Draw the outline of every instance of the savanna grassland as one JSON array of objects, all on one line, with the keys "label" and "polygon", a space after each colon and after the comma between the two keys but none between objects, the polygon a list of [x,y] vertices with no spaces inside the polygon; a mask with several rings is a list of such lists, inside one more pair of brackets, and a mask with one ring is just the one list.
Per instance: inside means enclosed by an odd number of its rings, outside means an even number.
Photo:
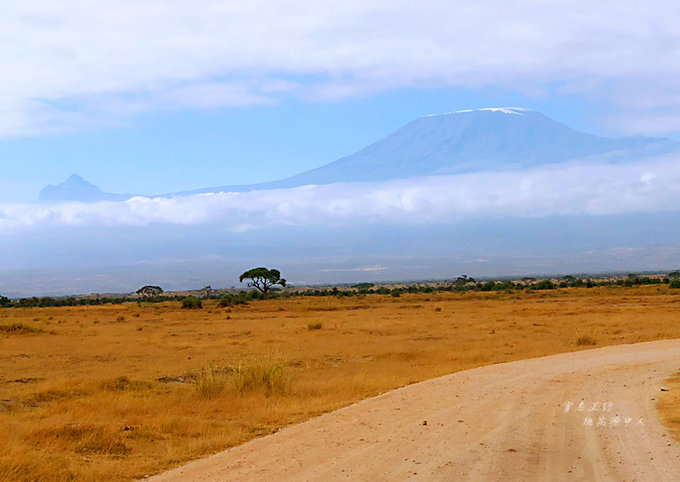
[{"label": "savanna grassland", "polygon": [[680,337],[680,290],[669,290],[665,285],[634,288],[608,287],[586,289],[572,288],[529,293],[432,293],[311,298],[279,298],[221,309],[215,301],[205,301],[203,309],[182,309],[179,302],[48,308],[9,308],[0,310],[0,469],[1,480],[119,480],[138,478],[231,446],[396,387],[472,367],[606,345]]}]

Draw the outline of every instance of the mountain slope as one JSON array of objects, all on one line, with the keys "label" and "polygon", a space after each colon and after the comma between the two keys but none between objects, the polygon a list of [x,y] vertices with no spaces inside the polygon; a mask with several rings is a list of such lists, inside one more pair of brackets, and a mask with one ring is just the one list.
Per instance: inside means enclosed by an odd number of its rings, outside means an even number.
[{"label": "mountain slope", "polygon": [[538,112],[517,108],[493,108],[491,109],[469,110],[423,117],[412,121],[388,136],[354,154],[283,180],[246,186],[222,186],[175,194],[223,191],[241,191],[259,189],[287,188],[311,184],[328,184],[340,182],[372,182],[393,179],[497,169],[523,168],[596,156],[606,155],[608,162],[621,162],[680,149],[680,143],[664,139],[641,137],[612,139],[579,132]]},{"label": "mountain slope", "polygon": [[48,185],[40,191],[38,199],[43,202],[64,201],[94,202],[101,201],[120,201],[128,199],[132,195],[108,193],[101,190],[96,186],[88,182],[77,174],[73,174],[63,182],[57,185]]},{"label": "mountain slope", "polygon": [[[226,185],[165,194],[160,196],[177,196],[213,192],[245,191],[289,188],[312,184],[322,185],[343,182],[376,182],[394,179],[490,170],[503,170],[525,168],[580,159],[590,162],[623,162],[642,159],[680,149],[680,143],[666,139],[641,137],[614,139],[579,132],[538,112],[519,108],[491,108],[461,111],[423,117],[412,121],[386,137],[351,155],[314,169],[277,181],[248,185]],[[61,185],[44,187],[39,196],[40,201],[74,201],[91,202],[106,200],[125,200],[132,195],[106,193],[74,174]]]}]

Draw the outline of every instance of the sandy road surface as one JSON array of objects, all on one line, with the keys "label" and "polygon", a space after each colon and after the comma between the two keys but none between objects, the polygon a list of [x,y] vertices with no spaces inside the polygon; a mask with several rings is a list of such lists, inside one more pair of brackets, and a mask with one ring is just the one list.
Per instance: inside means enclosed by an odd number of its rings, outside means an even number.
[{"label": "sandy road surface", "polygon": [[680,481],[680,446],[671,440],[657,418],[654,407],[665,377],[680,368],[680,340],[617,346],[477,368],[405,387],[314,419],[157,476],[152,480],[398,480],[412,478],[426,480],[545,480]]}]

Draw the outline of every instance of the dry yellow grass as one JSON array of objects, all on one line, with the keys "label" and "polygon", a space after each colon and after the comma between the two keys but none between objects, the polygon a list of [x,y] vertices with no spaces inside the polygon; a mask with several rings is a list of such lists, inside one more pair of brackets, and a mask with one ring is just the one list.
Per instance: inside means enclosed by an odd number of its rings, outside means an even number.
[{"label": "dry yellow grass", "polygon": [[666,386],[669,390],[660,394],[657,404],[657,410],[664,425],[669,429],[672,436],[675,440],[680,441],[680,371],[666,381]]},{"label": "dry yellow grass", "polygon": [[224,309],[209,301],[203,310],[182,310],[179,303],[60,308],[0,309],[0,325],[25,327],[0,332],[0,480],[122,480],[143,476],[228,447],[366,397],[413,382],[477,366],[581,349],[604,345],[680,337],[677,319],[680,296],[658,285],[632,289],[620,288],[574,289],[518,294],[438,293],[383,296],[277,299]]}]

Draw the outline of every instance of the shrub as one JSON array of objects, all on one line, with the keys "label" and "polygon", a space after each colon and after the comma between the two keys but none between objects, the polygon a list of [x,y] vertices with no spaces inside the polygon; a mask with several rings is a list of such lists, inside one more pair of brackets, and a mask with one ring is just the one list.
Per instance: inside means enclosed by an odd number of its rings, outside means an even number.
[{"label": "shrub", "polygon": [[578,337],[576,342],[577,346],[592,345],[596,345],[597,343],[596,339],[593,336],[589,335],[582,335]]},{"label": "shrub", "polygon": [[251,290],[249,291],[240,291],[237,296],[238,299],[242,300],[243,303],[247,303],[249,301],[261,299],[264,299],[264,297],[259,291],[255,290]]},{"label": "shrub", "polygon": [[546,280],[542,280],[535,284],[535,289],[540,290],[548,290],[555,289],[556,287],[552,281],[547,279]]},{"label": "shrub", "polygon": [[[237,294],[224,294],[219,297],[218,302],[219,306],[223,308],[229,307],[233,305],[246,304],[248,303],[248,299],[253,299],[251,298],[254,296],[242,291]],[[258,293],[257,292],[253,290],[254,293]]]},{"label": "shrub", "polygon": [[494,289],[496,285],[496,281],[487,281],[489,282],[481,283],[477,283],[477,288],[478,288],[482,291],[490,291]]},{"label": "shrub", "polygon": [[669,282],[669,288],[672,289],[680,289],[680,279],[671,279]]},{"label": "shrub", "polygon": [[182,308],[185,309],[202,309],[203,305],[201,300],[193,296],[186,296],[182,301]]},{"label": "shrub", "polygon": [[320,322],[310,322],[308,325],[308,330],[318,330],[322,328],[322,323]]}]

